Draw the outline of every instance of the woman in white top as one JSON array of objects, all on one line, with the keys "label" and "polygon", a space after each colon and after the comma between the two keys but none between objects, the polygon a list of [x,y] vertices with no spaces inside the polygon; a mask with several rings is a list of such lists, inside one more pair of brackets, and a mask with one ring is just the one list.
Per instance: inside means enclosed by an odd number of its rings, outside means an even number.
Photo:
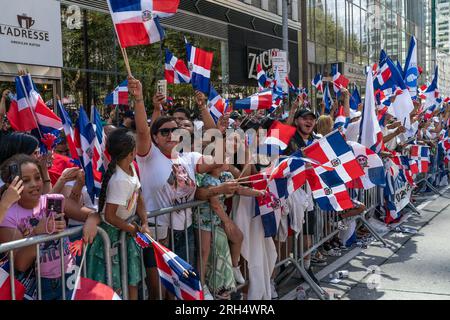
[{"label": "woman in white top", "polygon": [[[129,78],[128,90],[135,98],[135,105],[137,160],[142,180],[142,191],[147,210],[152,211],[168,207],[180,205],[193,201],[196,190],[195,173],[206,173],[222,164],[212,164],[199,153],[193,152],[185,152],[181,154],[176,151],[177,141],[172,141],[172,133],[180,127],[173,117],[161,116],[161,107],[165,100],[165,96],[157,93],[153,99],[154,109],[150,129],[147,122],[147,116],[143,100],[142,86],[139,80]],[[179,256],[194,266],[194,238],[192,225],[192,210],[189,208],[156,217],[156,236],[160,242],[170,247]],[[158,278],[154,256],[152,249],[144,250],[144,263],[150,283],[149,298],[156,299],[159,293]],[[196,92],[196,98],[203,117],[210,116],[206,104],[206,98],[202,93]],[[187,229],[187,237],[183,230]]]}]

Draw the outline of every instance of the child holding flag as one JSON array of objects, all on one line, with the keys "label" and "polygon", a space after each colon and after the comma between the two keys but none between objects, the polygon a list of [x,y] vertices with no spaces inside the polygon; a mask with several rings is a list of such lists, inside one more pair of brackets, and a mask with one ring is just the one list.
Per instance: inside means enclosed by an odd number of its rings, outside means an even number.
[{"label": "child holding flag", "polygon": [[[134,136],[128,129],[121,128],[112,132],[108,138],[106,147],[111,157],[111,161],[106,172],[103,177],[102,186],[99,199],[99,211],[102,215],[103,222],[101,226],[108,234],[113,248],[119,240],[122,229],[128,233],[127,241],[129,300],[138,300],[138,292],[137,285],[141,281],[140,258],[139,248],[133,238],[139,230],[137,226],[126,221],[137,213],[142,223],[142,232],[149,232],[145,207],[141,195],[141,185],[133,164],[136,153],[136,142]],[[89,250],[87,259],[88,269],[88,277],[94,280],[106,283],[103,250],[103,242],[97,237]],[[118,254],[112,257],[113,288],[118,292],[121,287],[120,255]]]}]

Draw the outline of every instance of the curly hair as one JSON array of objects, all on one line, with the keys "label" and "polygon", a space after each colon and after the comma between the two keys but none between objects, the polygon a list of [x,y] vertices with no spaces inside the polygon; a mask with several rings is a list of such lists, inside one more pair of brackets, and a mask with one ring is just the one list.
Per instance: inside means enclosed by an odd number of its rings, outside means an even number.
[{"label": "curly hair", "polygon": [[136,141],[134,136],[132,132],[128,129],[124,128],[119,128],[110,133],[107,140],[106,148],[111,157],[111,161],[108,166],[107,171],[103,174],[102,183],[99,199],[98,212],[101,213],[104,207],[106,200],[107,189],[109,181],[116,171],[116,167],[118,162],[126,158],[134,150],[136,145]]}]

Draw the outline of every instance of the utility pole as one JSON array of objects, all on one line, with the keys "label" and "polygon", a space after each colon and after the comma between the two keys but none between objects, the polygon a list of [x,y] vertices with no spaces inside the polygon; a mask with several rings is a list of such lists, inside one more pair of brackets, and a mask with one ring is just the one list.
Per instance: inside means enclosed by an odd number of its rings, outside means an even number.
[{"label": "utility pole", "polygon": [[300,6],[301,34],[302,57],[302,86],[307,89],[309,84],[308,77],[308,49],[307,36],[308,32],[307,23],[307,0],[299,0],[301,5]]},{"label": "utility pole", "polygon": [[282,25],[283,45],[283,50],[287,52],[288,58],[288,62],[289,60],[289,55],[288,30],[288,4],[289,6],[288,0],[282,0]]},{"label": "utility pole", "polygon": [[[283,49],[286,53],[287,60],[287,64],[289,64],[289,55],[288,28],[288,4],[289,6],[288,0],[282,0],[282,28],[283,42],[282,40]],[[287,103],[288,109],[290,105],[289,102],[289,95],[288,93],[287,99]],[[286,111],[286,106],[285,109]]]}]

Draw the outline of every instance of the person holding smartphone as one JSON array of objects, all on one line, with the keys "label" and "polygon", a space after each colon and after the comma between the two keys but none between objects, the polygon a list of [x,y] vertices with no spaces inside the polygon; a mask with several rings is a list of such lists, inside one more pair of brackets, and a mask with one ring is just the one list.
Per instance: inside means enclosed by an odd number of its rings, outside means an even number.
[{"label": "person holding smartphone", "polygon": [[[43,194],[44,184],[41,167],[36,159],[28,155],[18,154],[7,160],[2,166],[1,173],[3,181],[11,181],[11,169],[14,165],[18,166],[19,177],[22,181],[22,185],[15,176],[7,190],[3,187],[2,197],[7,196],[9,188],[16,189],[17,193],[21,192],[20,199],[8,209],[4,218],[0,225],[0,243],[4,243],[44,234],[52,234],[61,232],[66,229],[62,204],[63,195],[49,195]],[[39,247],[41,285],[42,283],[42,300],[62,300],[62,285],[68,285],[61,282],[61,272],[66,273],[66,279],[70,276],[70,272],[73,268],[74,260],[69,250],[69,239],[65,237],[59,240],[44,242]],[[37,255],[36,245],[15,250],[14,268],[20,273],[27,273],[34,266]],[[59,254],[60,241],[63,241],[64,253],[64,267],[61,271],[61,258]],[[35,296],[35,286],[26,284],[26,296]],[[71,299],[71,290],[66,286],[66,299]],[[49,199],[53,199],[54,207],[49,207]]]}]

